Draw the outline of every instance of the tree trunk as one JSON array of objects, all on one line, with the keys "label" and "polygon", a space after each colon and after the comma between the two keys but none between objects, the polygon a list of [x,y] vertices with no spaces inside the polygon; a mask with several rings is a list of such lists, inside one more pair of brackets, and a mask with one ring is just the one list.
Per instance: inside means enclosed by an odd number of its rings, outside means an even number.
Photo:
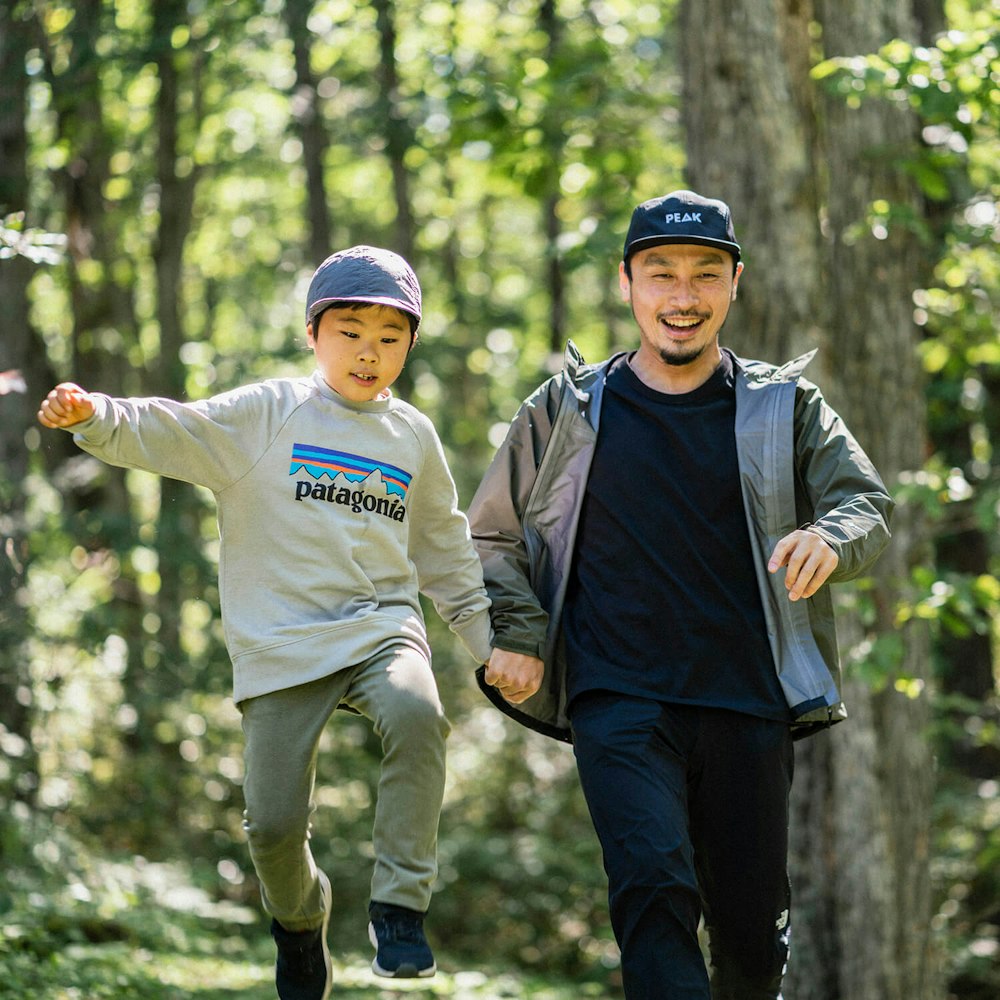
[{"label": "tree trunk", "polygon": [[[407,150],[415,144],[414,132],[400,101],[399,78],[395,51],[397,38],[394,3],[390,0],[372,0],[376,13],[380,52],[378,76],[379,94],[377,103],[378,113],[377,120],[382,122],[388,162],[391,171],[396,209],[394,245],[389,248],[402,255],[416,269],[415,252],[416,222],[414,217],[409,173],[405,160]],[[397,381],[394,392],[407,399],[412,392],[412,374],[408,368],[404,368]]]},{"label": "tree trunk", "polygon": [[284,4],[284,17],[293,48],[296,82],[292,98],[292,114],[296,131],[303,148],[303,162],[306,173],[306,204],[310,262],[313,267],[317,266],[333,251],[330,218],[324,174],[324,162],[329,140],[321,114],[316,79],[311,67],[311,36],[307,22],[313,4],[299,0]]},{"label": "tree trunk", "polygon": [[[101,0],[80,0],[70,23],[72,60],[64,72],[55,73],[51,58],[46,60],[47,73],[52,90],[59,139],[69,150],[66,166],[56,174],[63,198],[68,257],[67,272],[72,309],[71,366],[67,377],[88,389],[122,393],[129,372],[126,345],[134,337],[137,326],[128,292],[112,276],[114,263],[120,258],[120,242],[102,193],[109,178],[112,143],[105,124],[101,101],[97,44],[101,35]],[[123,471],[108,468],[98,481],[82,483],[68,495],[69,506],[79,511],[100,509],[106,521],[124,526],[124,535],[111,542],[102,528],[88,543],[92,548],[128,545],[132,538],[130,509]],[[80,454],[67,438],[59,436],[47,451],[64,451],[66,456]],[[100,275],[100,280],[83,280],[84,271]],[[102,339],[101,331],[114,331],[114,339]]]},{"label": "tree trunk", "polygon": [[[181,314],[184,246],[192,223],[192,210],[197,173],[193,166],[181,174],[180,90],[183,85],[171,40],[174,30],[186,24],[186,4],[181,0],[161,0],[155,5],[152,40],[159,81],[156,109],[157,145],[157,181],[159,189],[159,222],[153,254],[156,277],[156,313],[159,329],[159,361],[151,382],[155,392],[177,400],[186,397],[186,368],[180,355],[185,339]],[[157,532],[160,589],[157,598],[160,625],[157,637],[164,663],[175,670],[183,658],[180,636],[180,614],[185,592],[182,580],[185,565],[197,558],[198,540],[196,501],[189,486],[170,479],[160,478],[160,508]],[[187,82],[194,90],[194,122],[186,124],[196,130],[200,113],[198,72]],[[159,717],[159,706],[154,691],[147,689],[149,710]],[[197,55],[191,59],[197,70]]]},{"label": "tree trunk", "polygon": [[683,2],[680,13],[684,71],[682,113],[690,182],[702,192],[713,193],[730,203],[737,226],[737,241],[742,239],[746,269],[739,288],[740,303],[729,320],[733,345],[738,351],[783,360],[819,345],[822,337],[821,245],[816,231],[819,208],[817,178],[814,99],[809,80],[809,4],[777,4],[772,0],[706,0],[702,3]]},{"label": "tree trunk", "polygon": [[[882,199],[919,218],[922,206],[915,186],[900,164],[916,153],[919,125],[906,105],[871,100],[854,109],[833,96],[824,101],[824,138],[829,174],[828,300],[833,310],[829,354],[838,377],[836,401],[850,418],[888,484],[896,483],[902,471],[920,469],[927,453],[922,381],[911,293],[928,269],[919,240],[903,223],[890,223],[884,231],[866,222],[872,203]],[[851,926],[855,929],[843,965],[845,996],[920,1000],[941,994],[930,954],[930,819],[933,791],[933,761],[927,741],[930,664],[928,632],[922,623],[912,622],[901,631],[902,655],[889,674],[914,678],[925,693],[913,699],[889,686],[875,694],[855,680],[851,698],[871,698],[872,734],[857,728],[832,745],[844,761],[861,745],[875,747],[870,829],[854,822],[849,810],[841,812],[844,858],[856,857],[858,851],[883,839],[884,851],[856,881],[859,890],[881,871],[885,886],[879,950],[886,959],[878,974],[864,958],[863,945],[870,942],[871,907],[855,905]],[[894,36],[916,41],[916,26],[905,3],[838,2],[821,4],[824,54],[829,57],[869,53]],[[918,505],[901,506],[893,521],[894,542],[875,570],[875,630],[885,636],[894,630],[895,607],[904,595],[915,566],[928,564],[927,529]],[[840,797],[851,796],[851,786],[841,779]]]},{"label": "tree trunk", "polygon": [[413,214],[409,174],[405,162],[405,154],[414,143],[413,132],[400,100],[399,79],[395,52],[397,41],[395,7],[391,0],[372,0],[376,13],[380,48],[378,118],[383,124],[386,152],[391,172],[396,206],[395,245],[391,248],[413,263],[416,223]]},{"label": "tree trunk", "polygon": [[[58,175],[64,201],[68,253],[67,274],[72,307],[71,366],[66,376],[87,389],[118,394],[136,388],[128,361],[128,346],[134,341],[137,324],[128,290],[113,278],[115,264],[124,259],[114,213],[105,200],[104,189],[111,172],[109,164],[113,144],[106,127],[101,101],[100,60],[97,54],[103,8],[102,0],[79,0],[68,28],[72,35],[71,64],[57,73],[51,58],[47,59],[47,73],[52,88],[59,140],[68,147],[67,165]],[[123,694],[127,703],[138,704],[137,692],[130,688],[130,680],[145,677],[144,648],[147,638],[141,622],[149,608],[138,585],[130,556],[138,541],[124,470],[106,466],[94,478],[78,483],[64,493],[64,504],[79,515],[76,520],[81,544],[90,551],[113,550],[120,554],[121,571],[113,581],[114,605],[108,630],[124,638],[128,652]],[[80,454],[66,434],[46,439],[46,451],[63,458]],[[124,771],[131,799],[146,801],[132,767]],[[141,724],[125,734],[125,745],[150,735]],[[85,280],[84,275],[100,275],[99,280]]]},{"label": "tree trunk", "polygon": [[[920,468],[924,452],[923,411],[910,292],[924,262],[915,259],[917,241],[898,229],[877,240],[865,222],[868,206],[878,197],[920,211],[899,160],[916,139],[915,123],[907,110],[874,101],[854,110],[819,93],[808,76],[813,45],[810,22],[822,24],[825,55],[867,54],[894,36],[910,37],[910,22],[890,20],[907,6],[880,0],[838,2],[816,10],[801,0],[685,0],[681,10],[689,183],[703,193],[720,196],[731,203],[747,266],[725,340],[739,352],[780,362],[810,347],[822,348],[810,372],[869,452],[890,488],[902,470]],[[925,736],[927,695],[911,699],[894,690],[898,675],[915,678],[918,692],[929,674],[928,635],[916,626],[900,633],[902,657],[885,666],[886,688],[877,692],[847,671],[844,695],[851,718],[833,730],[797,745],[790,863],[794,899],[792,951],[786,991],[797,1000],[921,1000],[942,995],[928,961],[930,909],[928,862],[932,766]],[[894,611],[913,566],[927,557],[917,513],[901,509],[894,520],[894,541],[878,566],[868,635],[856,614],[841,614],[843,654],[895,632]]]},{"label": "tree trunk", "polygon": [[[558,213],[560,199],[560,177],[563,161],[564,134],[563,115],[557,95],[550,93],[542,123],[545,147],[547,151],[542,203],[546,253],[546,285],[549,301],[549,346],[553,353],[560,354],[564,347],[566,318],[565,283],[562,258],[559,242],[562,228]],[[558,54],[563,24],[557,15],[555,0],[543,0],[539,9],[539,28],[546,38],[546,61],[551,68]]]},{"label": "tree trunk", "polygon": [[[0,261],[0,302],[4,303],[4,332],[0,340],[0,557],[0,732],[8,771],[0,774],[0,810],[6,816],[8,796],[31,802],[38,784],[37,764],[30,735],[33,716],[31,672],[26,650],[30,627],[23,597],[30,557],[27,539],[25,482],[29,466],[25,435],[34,424],[34,412],[43,389],[35,373],[44,354],[33,341],[28,318],[27,287],[33,269],[29,261],[21,255]],[[27,80],[22,67],[32,42],[27,21],[19,19],[7,4],[0,6],[0,222],[8,214],[28,208],[27,137],[24,124],[27,107]],[[0,830],[0,860],[7,840]]]}]

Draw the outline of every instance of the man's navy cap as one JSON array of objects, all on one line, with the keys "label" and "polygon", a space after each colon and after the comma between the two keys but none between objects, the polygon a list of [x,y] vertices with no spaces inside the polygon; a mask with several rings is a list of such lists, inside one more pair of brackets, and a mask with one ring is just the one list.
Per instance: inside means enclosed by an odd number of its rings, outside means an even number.
[{"label": "man's navy cap", "polygon": [[730,209],[723,201],[707,198],[688,190],[679,190],[641,204],[634,209],[624,246],[623,259],[626,263],[636,251],[663,244],[695,244],[716,247],[730,253],[737,263],[740,259],[740,245],[736,242]]},{"label": "man's navy cap", "polygon": [[421,289],[415,273],[403,257],[389,250],[365,245],[360,245],[331,254],[314,272],[308,289],[306,301],[306,322],[311,323],[324,309],[337,302],[354,302],[395,307],[412,317],[411,329],[415,334],[421,319]]}]

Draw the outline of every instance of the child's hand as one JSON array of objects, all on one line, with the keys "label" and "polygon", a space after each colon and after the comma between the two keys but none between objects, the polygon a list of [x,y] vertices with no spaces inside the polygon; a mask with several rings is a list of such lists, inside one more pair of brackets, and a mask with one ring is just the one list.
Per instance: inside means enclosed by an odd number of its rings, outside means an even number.
[{"label": "child's hand", "polygon": [[494,648],[484,678],[486,683],[496,688],[507,702],[518,705],[529,698],[539,690],[544,676],[544,662],[536,657]]},{"label": "child's hand", "polygon": [[95,406],[90,394],[74,383],[67,382],[58,384],[42,402],[37,417],[42,425],[51,428],[65,428],[87,420],[95,411]]}]

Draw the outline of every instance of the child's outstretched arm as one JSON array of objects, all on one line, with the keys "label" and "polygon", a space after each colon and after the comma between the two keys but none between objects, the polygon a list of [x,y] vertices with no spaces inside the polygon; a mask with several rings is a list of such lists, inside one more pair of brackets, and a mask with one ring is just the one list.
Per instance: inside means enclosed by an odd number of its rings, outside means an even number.
[{"label": "child's outstretched arm", "polygon": [[66,428],[84,421],[94,414],[95,406],[89,393],[74,383],[66,382],[58,384],[42,402],[36,417],[42,425],[51,428]]},{"label": "child's outstretched arm", "polygon": [[288,415],[301,399],[293,385],[282,399],[278,391],[285,385],[278,380],[278,388],[259,383],[196,402],[184,403],[162,397],[115,398],[99,392],[89,392],[72,382],[60,383],[46,396],[37,413],[41,425],[70,432],[81,449],[115,467],[139,469],[206,487],[216,492],[239,480],[260,457]]}]

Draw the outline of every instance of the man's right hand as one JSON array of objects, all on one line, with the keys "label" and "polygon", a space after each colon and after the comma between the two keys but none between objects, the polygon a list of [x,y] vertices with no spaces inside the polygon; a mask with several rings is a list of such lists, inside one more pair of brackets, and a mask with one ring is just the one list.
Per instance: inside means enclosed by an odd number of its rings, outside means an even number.
[{"label": "man's right hand", "polygon": [[512,704],[518,704],[526,700],[539,690],[544,674],[544,662],[537,657],[496,648],[492,652],[484,677],[486,683],[496,688],[506,701]]},{"label": "man's right hand", "polygon": [[57,385],[42,402],[37,417],[41,424],[49,428],[66,428],[88,419],[95,411],[95,406],[90,395],[78,385],[69,382]]}]

